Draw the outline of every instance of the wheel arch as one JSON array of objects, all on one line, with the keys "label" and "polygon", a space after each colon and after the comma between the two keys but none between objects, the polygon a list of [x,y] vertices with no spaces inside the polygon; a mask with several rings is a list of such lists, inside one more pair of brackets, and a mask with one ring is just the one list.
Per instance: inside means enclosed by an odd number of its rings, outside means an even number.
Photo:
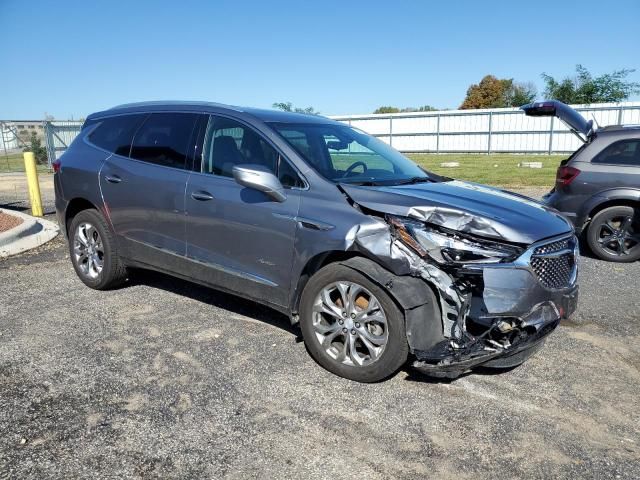
[{"label": "wheel arch", "polygon": [[332,250],[317,254],[309,259],[303,268],[299,277],[291,298],[290,308],[292,313],[292,322],[297,323],[297,315],[302,292],[309,280],[315,273],[328,264],[340,262],[354,257],[363,256],[356,252],[351,252],[336,250]]},{"label": "wheel arch", "polygon": [[99,210],[94,204],[85,198],[81,197],[76,197],[69,201],[65,210],[64,220],[65,222],[65,233],[68,237],[68,230],[71,223],[76,215],[82,211],[90,209]]},{"label": "wheel arch", "polygon": [[615,206],[628,206],[640,208],[640,190],[636,189],[615,189],[603,192],[600,192],[589,199],[585,204],[583,211],[584,222],[581,229],[586,230],[591,219],[599,212],[607,208]]}]

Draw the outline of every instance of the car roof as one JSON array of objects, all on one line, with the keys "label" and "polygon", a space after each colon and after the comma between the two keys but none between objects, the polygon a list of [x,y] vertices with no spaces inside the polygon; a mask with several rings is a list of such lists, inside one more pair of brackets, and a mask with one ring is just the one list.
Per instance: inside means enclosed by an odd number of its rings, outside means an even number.
[{"label": "car roof", "polygon": [[629,125],[610,125],[602,127],[598,129],[598,133],[605,132],[611,132],[632,131],[635,133],[640,130],[640,125],[636,124]]},{"label": "car roof", "polygon": [[320,124],[333,123],[342,124],[326,117],[318,115],[284,111],[235,106],[212,102],[200,101],[148,101],[144,102],[138,102],[119,105],[107,110],[93,113],[87,117],[87,120],[124,113],[162,111],[166,110],[177,111],[196,111],[208,113],[222,113],[226,111],[230,113],[249,115],[264,122],[295,123],[316,123]]}]

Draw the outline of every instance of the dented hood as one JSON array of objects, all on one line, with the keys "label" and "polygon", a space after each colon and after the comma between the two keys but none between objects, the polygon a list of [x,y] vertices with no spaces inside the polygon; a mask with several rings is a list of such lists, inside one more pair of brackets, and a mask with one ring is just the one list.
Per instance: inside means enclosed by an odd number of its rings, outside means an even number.
[{"label": "dented hood", "polygon": [[433,224],[475,235],[516,243],[527,244],[572,231],[572,227],[559,213],[523,196],[495,188],[472,183],[457,181],[425,183],[391,186],[357,186],[345,184],[341,185],[345,192],[357,203],[365,208],[380,212],[411,217]]}]

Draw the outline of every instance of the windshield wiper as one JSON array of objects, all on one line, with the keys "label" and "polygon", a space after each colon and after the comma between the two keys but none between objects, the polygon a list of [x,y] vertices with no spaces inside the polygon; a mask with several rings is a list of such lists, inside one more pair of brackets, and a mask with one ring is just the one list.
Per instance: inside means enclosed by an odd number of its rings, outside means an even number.
[{"label": "windshield wiper", "polygon": [[421,177],[415,176],[417,177],[411,177],[411,178],[398,181],[397,185],[417,184],[418,183],[430,182],[433,180],[429,177],[425,176],[419,176]]},{"label": "windshield wiper", "polygon": [[365,186],[383,186],[386,184],[385,183],[373,181],[371,180],[363,180],[361,181],[341,181],[338,183],[343,183],[348,185]]}]

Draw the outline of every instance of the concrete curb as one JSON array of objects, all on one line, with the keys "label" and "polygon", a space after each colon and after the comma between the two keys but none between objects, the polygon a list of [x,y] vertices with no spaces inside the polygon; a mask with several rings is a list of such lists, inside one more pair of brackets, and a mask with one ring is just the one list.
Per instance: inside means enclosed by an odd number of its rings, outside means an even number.
[{"label": "concrete curb", "polygon": [[7,231],[0,234],[0,258],[4,258],[10,256],[38,247],[49,241],[57,236],[59,232],[59,227],[55,223],[41,218],[37,218],[20,212],[0,208],[0,211],[6,214],[21,218],[23,223]]}]

